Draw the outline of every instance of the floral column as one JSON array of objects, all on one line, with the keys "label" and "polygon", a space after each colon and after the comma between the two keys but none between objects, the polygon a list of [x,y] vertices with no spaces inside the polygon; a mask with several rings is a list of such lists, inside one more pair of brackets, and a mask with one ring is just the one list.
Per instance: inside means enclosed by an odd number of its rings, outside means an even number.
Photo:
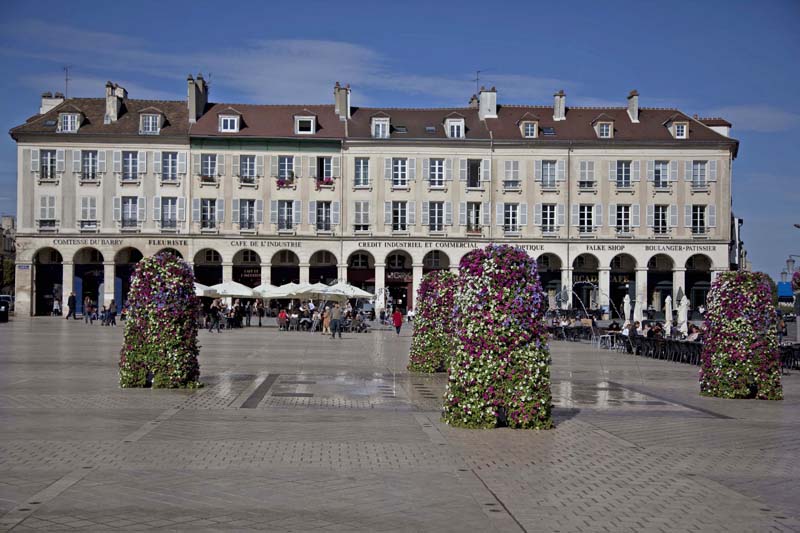
[{"label": "floral column", "polygon": [[437,372],[445,370],[447,364],[455,349],[455,339],[452,325],[454,292],[457,284],[457,275],[447,271],[434,271],[424,275],[415,298],[415,314],[413,322],[413,336],[408,369],[417,372]]}]

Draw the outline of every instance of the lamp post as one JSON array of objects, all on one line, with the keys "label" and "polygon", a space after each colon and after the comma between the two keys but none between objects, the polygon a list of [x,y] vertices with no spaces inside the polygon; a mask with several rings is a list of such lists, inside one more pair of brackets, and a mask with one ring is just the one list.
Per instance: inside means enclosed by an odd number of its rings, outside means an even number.
[{"label": "lamp post", "polygon": [[[795,341],[800,343],[800,291],[794,291],[795,304],[794,308],[795,312],[796,336]],[[793,276],[796,271],[795,268],[796,263],[794,257],[800,258],[800,255],[790,254],[786,261],[786,270],[789,280],[793,279]],[[800,228],[800,225],[796,224],[794,225]]]}]

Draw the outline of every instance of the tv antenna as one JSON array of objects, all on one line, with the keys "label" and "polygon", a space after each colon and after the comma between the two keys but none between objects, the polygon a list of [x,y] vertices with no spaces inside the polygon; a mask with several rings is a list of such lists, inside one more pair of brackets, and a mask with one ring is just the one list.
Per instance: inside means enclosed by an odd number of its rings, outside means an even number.
[{"label": "tv antenna", "polygon": [[482,72],[486,72],[486,70],[476,70],[476,76],[473,80],[476,84],[476,96],[480,91],[480,87],[479,89],[480,81],[480,75]]},{"label": "tv antenna", "polygon": [[71,67],[71,65],[63,66],[64,74],[65,92],[64,90],[65,99],[68,99],[68,90],[69,82],[71,79],[69,76],[69,71]]}]

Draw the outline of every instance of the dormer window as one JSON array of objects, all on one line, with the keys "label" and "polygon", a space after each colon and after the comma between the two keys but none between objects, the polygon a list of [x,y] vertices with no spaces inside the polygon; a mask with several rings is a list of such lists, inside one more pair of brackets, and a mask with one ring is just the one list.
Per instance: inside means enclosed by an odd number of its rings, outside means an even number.
[{"label": "dormer window", "polygon": [[160,131],[161,121],[161,116],[157,114],[141,114],[140,132],[141,134],[150,135],[158,135]]},{"label": "dormer window", "polygon": [[609,122],[599,122],[598,125],[598,137],[604,139],[608,139],[612,138],[613,134],[613,123]]},{"label": "dormer window", "polygon": [[674,134],[676,139],[688,139],[688,123],[674,123]]},{"label": "dormer window", "polygon": [[523,137],[528,138],[537,138],[537,123],[528,121],[522,123],[522,129]]},{"label": "dormer window", "polygon": [[446,130],[448,138],[453,138],[460,139],[465,137],[465,132],[464,119],[447,119],[445,123]]},{"label": "dormer window", "polygon": [[234,133],[239,131],[239,121],[240,117],[236,116],[228,115],[221,115],[219,118],[219,131],[224,133],[225,132],[230,132]]},{"label": "dormer window", "polygon": [[372,118],[372,138],[389,138],[390,126],[390,118]]},{"label": "dormer window", "polygon": [[295,134],[304,135],[311,135],[316,133],[316,118],[312,116],[299,116],[295,118]]},{"label": "dormer window", "polygon": [[77,113],[63,113],[59,115],[59,124],[58,131],[65,133],[75,133],[78,131],[80,124],[80,115]]}]

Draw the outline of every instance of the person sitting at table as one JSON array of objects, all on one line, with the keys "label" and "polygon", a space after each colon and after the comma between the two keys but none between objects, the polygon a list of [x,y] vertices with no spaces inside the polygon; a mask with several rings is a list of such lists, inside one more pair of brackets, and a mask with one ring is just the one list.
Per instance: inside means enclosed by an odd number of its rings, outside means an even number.
[{"label": "person sitting at table", "polygon": [[621,327],[619,323],[615,320],[608,326],[608,331],[618,332],[621,331]]},{"label": "person sitting at table", "polygon": [[278,320],[279,331],[285,331],[287,326],[288,319],[288,315],[285,309],[281,309],[279,313],[278,312],[278,317],[277,322]]},{"label": "person sitting at table", "polygon": [[686,339],[687,341],[692,342],[696,342],[699,340],[700,334],[700,329],[693,325],[690,325],[689,330],[689,334]]}]

